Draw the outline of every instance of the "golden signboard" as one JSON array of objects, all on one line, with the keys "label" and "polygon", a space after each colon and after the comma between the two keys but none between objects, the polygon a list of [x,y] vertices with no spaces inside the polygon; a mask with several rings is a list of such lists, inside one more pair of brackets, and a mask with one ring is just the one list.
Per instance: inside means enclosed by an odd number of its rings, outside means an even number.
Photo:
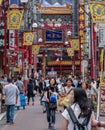
[{"label": "golden signboard", "polygon": [[70,43],[71,44],[71,48],[73,48],[73,50],[79,50],[79,39],[72,39]]},{"label": "golden signboard", "polygon": [[38,45],[33,45],[32,48],[32,54],[36,54],[36,56],[39,52],[40,46]]},{"label": "golden signboard", "polygon": [[95,3],[96,2],[89,4],[91,14],[92,18],[92,21],[96,23],[96,22],[100,23],[101,22],[105,22],[105,12],[104,14],[105,10],[105,2],[99,2]]},{"label": "golden signboard", "polygon": [[68,57],[69,56],[74,56],[74,49],[72,48],[67,48]]},{"label": "golden signboard", "polygon": [[100,61],[100,72],[101,70],[100,75],[100,82],[102,82],[103,78],[103,67],[104,55],[104,49],[101,50]]},{"label": "golden signboard", "polygon": [[32,45],[32,43],[34,39],[34,34],[31,32],[24,32],[23,37],[23,45]]},{"label": "golden signboard", "polygon": [[2,4],[2,0],[0,0],[0,6]]},{"label": "golden signboard", "polygon": [[12,10],[8,10],[7,17],[7,28],[10,30],[19,30],[21,25],[23,15],[24,11],[23,10],[15,9],[10,9]]}]

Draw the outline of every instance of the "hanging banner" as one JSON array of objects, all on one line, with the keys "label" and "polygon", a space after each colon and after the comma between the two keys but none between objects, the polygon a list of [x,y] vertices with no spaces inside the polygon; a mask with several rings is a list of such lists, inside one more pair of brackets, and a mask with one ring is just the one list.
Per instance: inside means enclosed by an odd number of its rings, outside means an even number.
[{"label": "hanging banner", "polygon": [[7,17],[7,28],[10,30],[19,30],[22,22],[22,19],[24,11],[22,10],[14,9],[10,9],[12,10],[8,10]]},{"label": "hanging banner", "polygon": [[79,39],[73,39],[70,41],[71,47],[72,48],[74,49],[72,50],[79,50]]},{"label": "hanging banner", "polygon": [[23,45],[32,45],[34,38],[34,34],[31,32],[24,32],[23,37]]},{"label": "hanging banner", "polygon": [[101,50],[100,61],[100,69],[103,70],[103,66],[104,56],[104,49]]},{"label": "hanging banner", "polygon": [[96,22],[100,23],[101,22],[105,22],[105,2],[99,2],[95,3],[96,2],[89,4],[91,14],[92,18],[92,21],[96,23]]},{"label": "hanging banner", "polygon": [[79,8],[79,42],[80,44],[84,44],[84,37],[83,39],[85,32],[84,34],[85,24],[85,14],[83,8],[84,10],[84,5],[81,5]]},{"label": "hanging banner", "polygon": [[103,67],[104,55],[104,49],[101,50],[100,61],[100,82],[102,82],[103,78]]},{"label": "hanging banner", "polygon": [[2,0],[0,0],[0,6],[2,4]]},{"label": "hanging banner", "polygon": [[39,52],[40,46],[38,45],[33,45],[32,48],[32,54],[36,54],[36,56]]},{"label": "hanging banner", "polygon": [[68,57],[69,56],[74,56],[74,52],[73,48],[67,48]]}]

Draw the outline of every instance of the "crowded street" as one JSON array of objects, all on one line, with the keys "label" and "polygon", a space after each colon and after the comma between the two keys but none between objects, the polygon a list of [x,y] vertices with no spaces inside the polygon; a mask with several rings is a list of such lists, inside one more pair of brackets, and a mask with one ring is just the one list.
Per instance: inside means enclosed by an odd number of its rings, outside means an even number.
[{"label": "crowded street", "polygon": [[[39,96],[35,98],[35,104],[33,107],[31,103],[29,106],[28,105],[24,111],[21,107],[21,109],[17,111],[16,109],[15,113],[15,117],[14,124],[12,125],[6,124],[6,121],[5,116],[0,122],[0,130],[48,130],[48,125],[46,115],[46,113],[43,113],[42,108],[41,104],[40,106]],[[61,124],[62,124],[61,122],[62,118],[61,113],[57,112],[56,114],[57,114],[56,120],[56,124],[55,126],[56,130],[61,130]]]}]

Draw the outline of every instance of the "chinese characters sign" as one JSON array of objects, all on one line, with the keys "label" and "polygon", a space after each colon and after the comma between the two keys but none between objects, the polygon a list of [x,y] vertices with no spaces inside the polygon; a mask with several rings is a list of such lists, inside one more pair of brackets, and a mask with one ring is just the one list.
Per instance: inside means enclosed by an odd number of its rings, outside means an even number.
[{"label": "chinese characters sign", "polygon": [[63,41],[62,32],[63,31],[55,30],[51,31],[53,30],[46,30],[46,34],[45,38],[46,42],[62,42]]},{"label": "chinese characters sign", "polygon": [[79,8],[79,38],[80,44],[83,44],[84,42],[84,36],[85,22],[85,14],[83,9],[84,7],[84,5],[81,5]]}]

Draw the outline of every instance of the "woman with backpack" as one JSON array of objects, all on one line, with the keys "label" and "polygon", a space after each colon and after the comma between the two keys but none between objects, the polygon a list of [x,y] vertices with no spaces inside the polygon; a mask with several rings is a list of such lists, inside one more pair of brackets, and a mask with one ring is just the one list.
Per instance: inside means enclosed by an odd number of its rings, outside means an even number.
[{"label": "woman with backpack", "polygon": [[48,125],[48,129],[50,129],[54,130],[55,128],[54,129],[56,115],[57,103],[57,94],[58,90],[56,86],[56,80],[53,78],[51,78],[49,82],[50,86],[48,88],[47,86],[46,100],[46,109],[47,117]]},{"label": "woman with backpack", "polygon": [[100,122],[96,120],[95,121],[94,112],[93,113],[92,109],[88,101],[88,100],[85,90],[80,88],[74,88],[71,93],[72,97],[73,104],[63,111],[65,112],[62,113],[63,119],[62,126],[62,130],[76,130],[75,126],[76,128],[77,126],[79,130],[81,126],[81,130],[91,130],[92,126],[99,127],[105,127],[105,122]]}]

